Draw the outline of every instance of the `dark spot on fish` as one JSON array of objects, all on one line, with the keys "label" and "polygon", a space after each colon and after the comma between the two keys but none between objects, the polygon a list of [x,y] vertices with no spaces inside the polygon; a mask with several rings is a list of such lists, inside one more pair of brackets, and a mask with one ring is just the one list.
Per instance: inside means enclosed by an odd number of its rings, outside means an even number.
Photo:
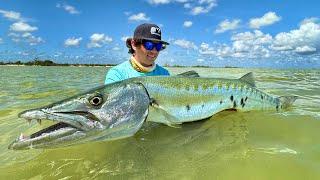
[{"label": "dark spot on fish", "polygon": [[244,102],[242,105],[242,108],[244,108],[245,104]]},{"label": "dark spot on fish", "polygon": [[204,104],[202,104],[202,108],[204,108]]},{"label": "dark spot on fish", "polygon": [[280,108],[282,109],[283,107],[281,104]]},{"label": "dark spot on fish", "polygon": [[186,107],[188,111],[192,108],[190,106],[189,103]]},{"label": "dark spot on fish", "polygon": [[263,95],[261,95],[261,99],[263,100]]},{"label": "dark spot on fish", "polygon": [[222,100],[220,100],[220,104],[222,104]]},{"label": "dark spot on fish", "polygon": [[233,95],[230,96],[230,97],[231,102],[232,101],[234,100]]},{"label": "dark spot on fish", "polygon": [[236,101],[233,101],[233,108],[236,108],[237,106]]},{"label": "dark spot on fish", "polygon": [[240,103],[242,107],[242,109],[245,105],[245,104],[243,99],[242,97]]},{"label": "dark spot on fish", "polygon": [[245,101],[247,101],[248,97],[246,95]]},{"label": "dark spot on fish", "polygon": [[277,104],[276,108],[277,112],[279,110],[279,106]]},{"label": "dark spot on fish", "polygon": [[190,90],[190,86],[187,84],[185,88],[188,92]]}]

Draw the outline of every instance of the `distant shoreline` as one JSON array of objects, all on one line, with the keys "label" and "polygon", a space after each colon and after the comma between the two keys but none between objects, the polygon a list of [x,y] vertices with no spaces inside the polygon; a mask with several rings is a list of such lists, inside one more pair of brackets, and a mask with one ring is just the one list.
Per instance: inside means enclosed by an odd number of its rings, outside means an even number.
[{"label": "distant shoreline", "polygon": [[0,66],[71,66],[84,67],[88,66],[89,67],[99,67],[97,66],[110,67],[115,66],[115,64],[73,64],[63,63],[65,64],[56,63],[50,60],[44,60],[34,59],[36,60],[25,62],[20,61],[10,62],[4,62],[0,61]]},{"label": "distant shoreline", "polygon": [[[44,60],[34,59],[36,60],[25,62],[20,61],[10,62],[1,62],[0,60],[0,66],[66,66],[85,67],[112,67],[118,65],[116,64],[73,64],[63,63],[65,64],[56,63],[50,60]],[[165,64],[164,67],[177,68],[184,68],[188,67],[197,68],[219,68],[217,67],[206,66],[200,65],[189,66],[177,65],[173,65]],[[223,68],[238,68],[240,67],[226,66],[224,67],[220,67]]]},{"label": "distant shoreline", "polygon": [[[66,65],[51,65],[49,66],[55,67],[112,67],[116,65],[105,65],[101,64],[97,65],[93,65],[87,64],[89,65],[85,64],[87,65],[77,64],[70,64]],[[17,64],[0,64],[0,66],[9,66],[13,67],[26,66],[33,66],[40,67],[38,66],[44,67],[42,66],[47,66],[49,65],[33,65]]]}]

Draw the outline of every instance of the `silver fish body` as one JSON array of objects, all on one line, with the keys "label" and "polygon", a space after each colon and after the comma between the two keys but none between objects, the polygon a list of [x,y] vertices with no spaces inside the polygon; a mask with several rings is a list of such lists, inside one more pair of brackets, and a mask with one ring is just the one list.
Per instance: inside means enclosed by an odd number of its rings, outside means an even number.
[{"label": "silver fish body", "polygon": [[279,111],[288,107],[293,103],[296,97],[290,96],[277,98],[269,95],[255,88],[252,72],[238,79],[205,78],[197,77],[189,73],[180,76],[139,77],[130,79],[99,87],[87,92],[50,105],[45,107],[26,111],[21,113],[20,117],[27,119],[48,120],[56,121],[57,124],[35,133],[29,136],[23,136],[15,140],[8,148],[13,149],[44,148],[51,148],[93,141],[118,139],[134,135],[140,128],[145,120],[162,123],[172,126],[176,126],[182,123],[201,120],[209,117],[221,111],[228,109],[234,109],[240,111],[263,110],[270,110]]}]

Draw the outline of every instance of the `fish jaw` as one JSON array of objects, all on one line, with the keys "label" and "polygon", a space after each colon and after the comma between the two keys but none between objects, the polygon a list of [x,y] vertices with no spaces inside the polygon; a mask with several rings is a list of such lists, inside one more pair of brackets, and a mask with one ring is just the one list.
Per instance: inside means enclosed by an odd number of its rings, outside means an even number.
[{"label": "fish jaw", "polygon": [[[35,120],[39,122],[43,120],[50,120],[56,122],[56,124],[41,130],[29,136],[20,135],[14,142],[9,145],[9,149],[17,150],[35,148],[54,148],[98,140],[106,140],[117,139],[131,136],[140,129],[148,113],[149,99],[148,93],[142,84],[126,82],[122,82],[104,86],[50,105],[45,107],[25,111],[19,114],[19,118],[23,118],[28,121]],[[101,103],[93,99],[98,97],[102,101]],[[89,103],[97,103],[94,105]]]},{"label": "fish jaw", "polygon": [[50,120],[57,123],[32,134],[28,136],[22,134],[13,142],[9,145],[8,149],[19,150],[37,148],[52,148],[58,146],[63,146],[73,144],[76,142],[80,142],[86,138],[88,134],[93,135],[93,132],[98,133],[106,127],[98,121],[94,121],[89,119],[85,116],[77,114],[62,112],[55,112],[50,109],[47,108],[43,109],[39,109],[24,111],[18,116],[27,120],[28,121],[37,120],[39,124],[41,121]]}]

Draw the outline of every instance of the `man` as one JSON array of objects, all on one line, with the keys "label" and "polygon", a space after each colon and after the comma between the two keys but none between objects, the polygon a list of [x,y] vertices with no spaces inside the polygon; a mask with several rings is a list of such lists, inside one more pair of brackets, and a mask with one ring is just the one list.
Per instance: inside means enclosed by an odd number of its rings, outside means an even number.
[{"label": "man", "polygon": [[157,25],[145,23],[140,25],[135,29],[133,38],[129,38],[126,40],[126,44],[129,49],[128,53],[132,54],[130,60],[113,67],[108,71],[106,75],[105,84],[107,84],[119,81],[130,78],[142,76],[166,75],[170,75],[168,71],[159,65],[156,64],[155,61],[161,50],[165,49],[166,45],[170,45],[161,39],[161,29]]}]

